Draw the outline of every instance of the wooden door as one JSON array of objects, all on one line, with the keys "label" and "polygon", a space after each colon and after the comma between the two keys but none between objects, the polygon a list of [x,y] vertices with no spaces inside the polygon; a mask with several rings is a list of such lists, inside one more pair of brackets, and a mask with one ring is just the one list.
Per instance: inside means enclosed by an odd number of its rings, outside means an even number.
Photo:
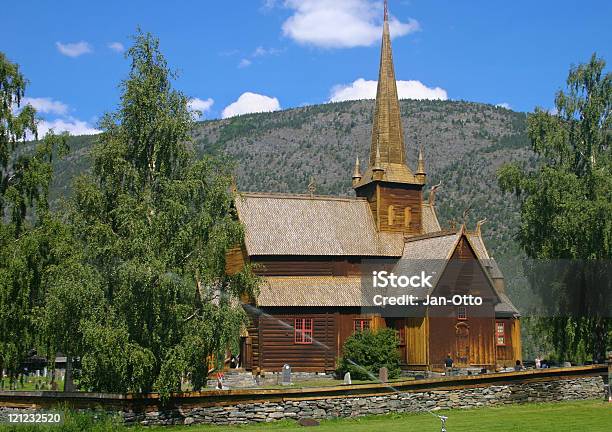
[{"label": "wooden door", "polygon": [[386,322],[387,327],[392,328],[396,331],[397,338],[398,342],[398,349],[400,356],[400,364],[407,364],[407,345],[406,338],[406,319],[402,318],[386,318],[387,324]]},{"label": "wooden door", "polygon": [[455,352],[455,358],[454,363],[458,366],[469,366],[470,351],[469,340],[469,327],[468,323],[464,321],[459,321],[455,326],[455,341],[456,345]]},{"label": "wooden door", "polygon": [[252,342],[251,337],[247,336],[248,337],[241,337],[240,367],[247,370],[252,370]]}]

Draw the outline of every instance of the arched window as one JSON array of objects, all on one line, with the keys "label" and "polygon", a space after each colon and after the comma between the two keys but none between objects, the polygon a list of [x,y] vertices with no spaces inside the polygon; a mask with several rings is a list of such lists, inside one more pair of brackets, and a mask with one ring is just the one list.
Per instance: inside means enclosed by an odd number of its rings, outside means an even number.
[{"label": "arched window", "polygon": [[411,222],[411,209],[410,207],[406,207],[404,210],[404,225],[405,227],[409,227]]},{"label": "arched window", "polygon": [[388,225],[390,226],[394,225],[394,207],[393,205],[389,205],[388,208]]}]

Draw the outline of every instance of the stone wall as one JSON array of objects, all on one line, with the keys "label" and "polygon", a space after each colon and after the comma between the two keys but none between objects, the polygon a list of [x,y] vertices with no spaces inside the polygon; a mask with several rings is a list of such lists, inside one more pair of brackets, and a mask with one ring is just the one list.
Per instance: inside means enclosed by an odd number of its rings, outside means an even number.
[{"label": "stone wall", "polygon": [[510,383],[506,385],[493,385],[473,388],[449,390],[415,391],[385,395],[298,400],[299,398],[277,402],[238,403],[228,406],[178,408],[168,411],[156,411],[145,413],[127,412],[123,414],[126,423],[140,423],[144,425],[177,424],[192,424],[199,423],[223,425],[305,418],[326,419],[341,417],[350,417],[397,412],[411,412],[434,411],[445,409],[470,408],[529,402],[545,402],[571,400],[600,399],[605,397],[604,383],[601,376],[543,381]]}]

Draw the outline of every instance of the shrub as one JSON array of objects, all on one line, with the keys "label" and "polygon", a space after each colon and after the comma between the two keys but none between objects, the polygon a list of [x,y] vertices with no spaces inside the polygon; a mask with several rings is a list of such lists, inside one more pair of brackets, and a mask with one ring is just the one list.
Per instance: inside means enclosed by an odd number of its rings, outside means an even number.
[{"label": "shrub", "polygon": [[397,378],[400,374],[398,344],[397,337],[394,330],[385,328],[374,331],[368,331],[358,332],[349,337],[345,342],[343,348],[343,356],[339,359],[337,372],[342,375],[349,371],[353,379],[364,379],[368,380],[377,379],[380,367],[386,367],[388,370],[388,378]]}]

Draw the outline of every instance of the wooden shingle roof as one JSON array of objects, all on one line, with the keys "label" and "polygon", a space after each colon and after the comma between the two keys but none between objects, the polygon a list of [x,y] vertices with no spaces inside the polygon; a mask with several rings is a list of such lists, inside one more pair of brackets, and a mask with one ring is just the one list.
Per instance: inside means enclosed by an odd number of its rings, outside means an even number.
[{"label": "wooden shingle roof", "polygon": [[284,277],[266,277],[260,287],[260,293],[257,300],[258,306],[269,307],[277,306],[330,307],[357,307],[364,306],[362,292],[362,282],[360,277],[326,276],[286,276]]},{"label": "wooden shingle roof", "polygon": [[349,198],[321,196],[278,194],[242,193],[236,199],[236,206],[239,218],[245,227],[245,246],[249,255],[287,255],[352,256],[379,256],[398,257],[402,254],[404,242],[402,233],[378,233],[367,201],[362,198]]},{"label": "wooden shingle roof", "polygon": [[441,231],[441,227],[438,220],[434,207],[428,202],[422,202],[422,225],[424,233],[432,233]]}]

